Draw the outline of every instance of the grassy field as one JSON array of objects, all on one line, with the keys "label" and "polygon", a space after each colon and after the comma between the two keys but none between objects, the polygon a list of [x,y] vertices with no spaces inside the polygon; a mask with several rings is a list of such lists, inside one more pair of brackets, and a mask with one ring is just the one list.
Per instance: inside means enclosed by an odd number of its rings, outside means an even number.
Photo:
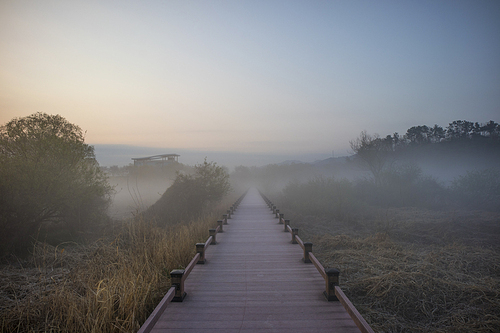
[{"label": "grassy field", "polygon": [[488,212],[442,211],[408,208],[377,209],[373,208],[341,221],[323,216],[313,215],[302,215],[283,209],[286,217],[291,219],[291,225],[299,228],[302,239],[313,242],[313,251],[325,267],[335,267],[341,271],[341,287],[376,332],[500,332],[500,214]]},{"label": "grassy field", "polygon": [[37,243],[33,250],[33,256],[28,260],[20,260],[4,265],[0,271],[0,306],[1,310],[0,331],[5,332],[136,332],[170,287],[169,272],[174,269],[185,267],[195,254],[195,243],[205,241],[208,237],[208,229],[215,226],[222,210],[218,209],[214,215],[186,224],[181,224],[165,228],[159,228],[152,222],[141,219],[116,225],[116,230],[110,231],[109,236],[87,246],[68,243],[55,247],[42,243]]}]

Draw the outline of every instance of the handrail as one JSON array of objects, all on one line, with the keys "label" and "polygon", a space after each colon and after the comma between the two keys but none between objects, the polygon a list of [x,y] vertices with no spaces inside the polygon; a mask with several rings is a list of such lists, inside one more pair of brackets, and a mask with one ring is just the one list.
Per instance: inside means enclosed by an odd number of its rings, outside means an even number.
[{"label": "handrail", "polygon": [[357,310],[338,285],[335,288],[335,293],[337,297],[351,317],[361,331],[363,333],[375,333],[366,321]]},{"label": "handrail", "polygon": [[212,241],[213,237],[211,235],[204,244],[204,249],[205,249],[209,246]]},{"label": "handrail", "polygon": [[[221,220],[217,220],[218,225],[216,229],[210,229],[209,231],[210,235],[205,243],[200,243],[196,244],[196,248],[197,252],[185,269],[174,270],[170,272],[171,282],[171,286],[168,291],[159,304],[158,304],[139,330],[138,333],[149,333],[166,308],[171,301],[182,302],[184,298],[187,294],[184,290],[184,283],[196,264],[205,264],[205,251],[209,245],[214,245],[218,243],[214,240],[217,233],[222,232],[222,227]],[[248,190],[243,193],[223,216],[223,224],[227,224],[227,219],[230,218],[247,193]]]},{"label": "handrail", "polygon": [[182,277],[183,281],[185,281],[198,261],[200,257],[200,253],[197,253],[193,258],[186,268],[185,269],[184,275]]},{"label": "handrail", "polygon": [[328,301],[340,301],[350,316],[362,333],[372,333],[374,332],[365,320],[346,296],[338,285],[339,281],[339,270],[332,268],[325,269],[312,252],[312,243],[304,243],[298,235],[298,229],[290,227],[289,220],[285,224],[284,215],[264,194],[259,191],[260,194],[271,210],[273,215],[276,215],[280,224],[284,223],[285,225],[284,231],[290,232],[292,236],[292,243],[299,244],[304,251],[304,262],[313,264],[321,275],[325,281],[325,289],[324,294]]},{"label": "handrail", "polygon": [[296,237],[295,235],[296,242],[300,245],[303,250],[305,250],[304,242],[302,241],[298,235]]},{"label": "handrail", "polygon": [[176,287],[172,286],[165,295],[144,323],[139,330],[138,333],[145,333],[150,332],[166,308],[169,303],[171,302],[174,297],[175,293],[175,288]]},{"label": "handrail", "polygon": [[319,261],[314,255],[312,252],[308,254],[311,261],[317,269],[318,271],[322,276],[325,280],[327,278],[324,267],[323,267]]}]

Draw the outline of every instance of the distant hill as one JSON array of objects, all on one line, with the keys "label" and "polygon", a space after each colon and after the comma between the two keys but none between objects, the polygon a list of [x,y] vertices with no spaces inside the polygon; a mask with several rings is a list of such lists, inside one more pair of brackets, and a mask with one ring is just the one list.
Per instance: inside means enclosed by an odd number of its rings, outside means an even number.
[{"label": "distant hill", "polygon": [[279,165],[285,165],[300,164],[304,164],[304,162],[297,160],[288,160],[284,161],[276,164]]},{"label": "distant hill", "polygon": [[350,158],[345,156],[344,156],[342,157],[333,157],[322,160],[314,161],[316,162],[312,163],[313,165],[318,166],[332,166],[336,165],[343,164]]}]

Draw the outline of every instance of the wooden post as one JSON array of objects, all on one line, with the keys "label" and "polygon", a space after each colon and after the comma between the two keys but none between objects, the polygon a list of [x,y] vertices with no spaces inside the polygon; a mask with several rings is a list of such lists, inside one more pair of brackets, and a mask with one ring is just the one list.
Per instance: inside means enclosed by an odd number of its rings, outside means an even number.
[{"label": "wooden post", "polygon": [[231,219],[231,210],[227,210],[228,219]]},{"label": "wooden post", "polygon": [[288,231],[287,227],[290,223],[290,221],[291,220],[287,219],[285,220],[284,221],[284,232],[287,232]]},{"label": "wooden post", "polygon": [[276,212],[276,207],[274,204],[272,207],[273,214],[277,213]]},{"label": "wooden post", "polygon": [[338,270],[334,268],[326,268],[325,271],[327,277],[326,277],[325,281],[326,285],[326,289],[324,292],[324,294],[328,301],[337,301],[339,300],[335,294],[335,286],[339,286],[339,274],[340,274],[339,270]]},{"label": "wooden post", "polygon": [[198,264],[205,264],[206,261],[205,256],[205,243],[196,243],[196,252],[200,254],[200,257],[197,263]]},{"label": "wooden post", "polygon": [[217,223],[219,227],[219,232],[221,233],[225,232],[223,230],[223,222],[225,221],[221,220],[218,220]]},{"label": "wooden post", "polygon": [[216,239],[216,229],[209,229],[209,236],[213,237],[212,238],[212,240],[210,244],[212,245],[216,245],[217,244]]},{"label": "wooden post", "polygon": [[276,212],[276,216],[274,217],[279,218],[279,209],[276,209],[275,212]]},{"label": "wooden post", "polygon": [[228,223],[227,221],[228,217],[227,219],[228,215],[226,214],[221,215],[223,216],[224,224],[227,225]]},{"label": "wooden post", "polygon": [[309,257],[309,253],[312,252],[312,248],[313,244],[310,242],[305,242],[304,245],[304,255],[303,259],[304,263],[311,263],[311,261]]},{"label": "wooden post", "polygon": [[231,213],[232,214],[234,214],[235,207],[233,206],[230,207]]},{"label": "wooden post", "polygon": [[292,228],[292,239],[291,243],[293,244],[297,244],[296,236],[298,235],[298,228]]},{"label": "wooden post", "polygon": [[279,215],[279,222],[277,223],[282,224],[283,224],[283,221],[284,215],[285,214],[281,213]]},{"label": "wooden post", "polygon": [[172,298],[172,302],[182,302],[186,295],[187,294],[184,290],[184,285],[183,276],[185,271],[183,270],[174,270],[170,272],[171,281],[171,285],[175,287],[175,295],[173,299]]}]

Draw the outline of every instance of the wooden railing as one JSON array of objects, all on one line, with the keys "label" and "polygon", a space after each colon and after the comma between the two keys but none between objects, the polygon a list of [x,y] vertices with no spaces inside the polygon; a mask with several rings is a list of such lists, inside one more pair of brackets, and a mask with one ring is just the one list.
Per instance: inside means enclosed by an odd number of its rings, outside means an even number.
[{"label": "wooden railing", "polygon": [[324,268],[322,265],[312,252],[312,248],[313,244],[309,242],[303,242],[298,233],[299,229],[290,227],[290,220],[284,219],[284,215],[264,194],[259,191],[260,194],[272,212],[278,220],[278,224],[284,224],[284,231],[291,233],[291,244],[299,244],[303,251],[303,261],[306,263],[311,263],[314,265],[325,281],[325,290],[323,293],[328,301],[340,301],[359,329],[364,333],[372,333],[374,332],[365,320],[350,301],[341,289],[339,285],[339,279],[340,271],[335,268]]},{"label": "wooden railing", "polygon": [[196,254],[185,269],[177,269],[170,272],[171,286],[166,294],[139,330],[138,333],[147,333],[151,331],[155,324],[170,302],[182,302],[187,294],[184,288],[184,283],[196,264],[205,264],[205,250],[211,245],[217,245],[216,235],[223,232],[223,225],[228,224],[228,221],[234,213],[248,191],[239,197],[231,207],[227,210],[227,214],[222,214],[222,220],[217,220],[217,228],[213,229],[209,229],[209,237],[205,243],[196,243]]}]

